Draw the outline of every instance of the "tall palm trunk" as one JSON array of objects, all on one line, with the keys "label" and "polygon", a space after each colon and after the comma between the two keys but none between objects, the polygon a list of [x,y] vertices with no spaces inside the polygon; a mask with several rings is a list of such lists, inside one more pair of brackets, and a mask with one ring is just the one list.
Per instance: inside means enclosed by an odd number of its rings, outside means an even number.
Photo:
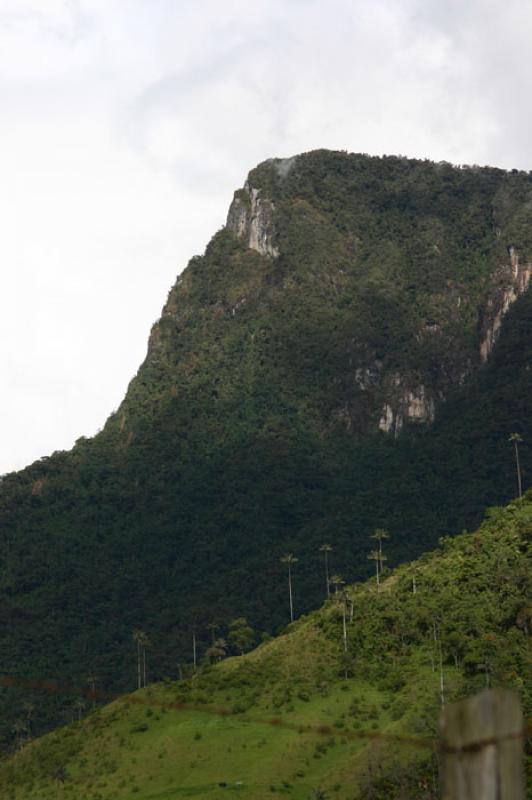
[{"label": "tall palm trunk", "polygon": [[516,460],[516,464],[518,484],[518,488],[519,498],[522,498],[522,482],[520,462],[519,455],[518,441],[514,439],[515,456]]},{"label": "tall palm trunk", "polygon": [[291,622],[295,621],[294,620],[293,599],[292,591],[291,572],[291,566],[288,562],[288,578],[289,592],[290,612]]},{"label": "tall palm trunk", "polygon": [[444,682],[443,661],[443,657],[440,626],[437,627],[435,621],[433,621],[433,636],[439,663],[440,696],[440,700],[442,708],[445,706],[445,689]]},{"label": "tall palm trunk", "polygon": [[291,566],[297,562],[298,560],[293,554],[289,553],[281,558],[281,563],[286,564],[288,569],[288,583],[289,591],[290,613],[290,617],[292,623],[294,620],[294,615],[293,598],[292,589],[291,570]]},{"label": "tall palm trunk", "polygon": [[347,653],[347,599],[344,594],[342,606],[343,636],[343,645],[344,653]]},{"label": "tall palm trunk", "polygon": [[343,640],[344,662],[344,676],[347,681],[348,675],[347,652],[348,649],[347,646],[347,596],[344,590],[342,598],[342,606]]},{"label": "tall palm trunk", "polygon": [[146,647],[144,644],[143,649],[143,684],[145,688],[146,686]]}]

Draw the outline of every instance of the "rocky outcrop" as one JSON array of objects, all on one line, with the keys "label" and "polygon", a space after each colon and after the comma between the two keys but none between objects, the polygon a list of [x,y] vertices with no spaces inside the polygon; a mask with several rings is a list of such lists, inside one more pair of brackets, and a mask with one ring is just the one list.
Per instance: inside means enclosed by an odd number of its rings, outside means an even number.
[{"label": "rocky outcrop", "polygon": [[261,196],[259,190],[253,187],[247,182],[242,190],[237,191],[231,204],[228,214],[226,227],[237,236],[245,241],[248,247],[255,250],[261,254],[274,258],[278,256],[279,252],[273,241],[274,236],[273,221],[274,203],[269,199]]},{"label": "rocky outcrop", "polygon": [[[492,287],[491,294],[481,318],[481,330],[480,359],[483,364],[487,361],[499,336],[504,318],[510,307],[529,288],[532,275],[532,262],[521,263],[518,251],[513,246],[508,249],[510,262],[499,269],[492,276],[491,281]],[[381,431],[397,437],[406,422],[423,423],[432,423],[435,416],[435,400],[444,400],[444,394],[438,391],[436,398],[421,381],[412,387],[412,381],[395,373],[383,381],[382,389],[386,400],[382,406],[378,426]],[[374,375],[369,371],[357,370],[356,381],[361,388],[366,388],[368,384],[374,383]],[[439,326],[432,325],[424,329],[432,334],[441,334]],[[458,384],[462,384],[473,367],[471,363],[468,370],[459,376]]]},{"label": "rocky outcrop", "polygon": [[397,437],[406,421],[417,423],[428,423],[433,422],[435,414],[435,404],[434,399],[423,384],[410,388],[404,386],[400,375],[396,374],[393,377],[393,387],[390,393],[391,399],[384,404],[379,421],[379,430]]},{"label": "rocky outcrop", "polygon": [[532,273],[532,263],[521,264],[518,251],[513,247],[509,247],[510,267],[506,266],[501,269],[499,279],[504,283],[495,294],[489,300],[482,319],[481,330],[480,359],[483,363],[487,361],[496,341],[499,335],[503,319],[510,307],[529,287]]}]

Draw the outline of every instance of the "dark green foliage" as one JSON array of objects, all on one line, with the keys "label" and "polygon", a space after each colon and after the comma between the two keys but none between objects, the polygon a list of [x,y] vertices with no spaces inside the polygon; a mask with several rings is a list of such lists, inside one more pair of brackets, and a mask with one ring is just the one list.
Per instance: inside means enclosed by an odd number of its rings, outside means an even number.
[{"label": "dark green foliage", "polygon": [[230,622],[228,637],[229,641],[240,655],[253,647],[255,636],[253,630],[248,624],[244,617],[240,617]]},{"label": "dark green foliage", "polygon": [[[521,433],[524,486],[531,484],[532,297],[527,294],[511,308],[490,362],[479,370],[481,316],[512,245],[524,261],[532,257],[531,175],[491,169],[460,169],[397,158],[376,159],[322,151],[301,156],[284,179],[271,162],[257,167],[249,179],[274,199],[278,260],[261,257],[224,229],[213,238],[204,255],[193,259],[170,293],[162,318],[152,330],[149,353],[120,408],[94,440],[80,440],[71,453],[57,453],[3,479],[0,489],[0,620],[3,671],[25,677],[51,678],[86,686],[86,675],[96,674],[99,687],[126,691],[135,687],[136,657],[130,631],[140,627],[150,635],[149,670],[154,679],[176,674],[176,663],[191,660],[192,629],[197,631],[200,657],[210,643],[205,627],[215,614],[222,625],[244,615],[255,630],[278,631],[288,620],[286,577],[278,557],[291,550],[299,559],[293,585],[297,613],[316,607],[324,592],[319,547],[325,540],[332,544],[331,565],[349,581],[369,575],[368,536],[378,526],[393,535],[386,549],[391,564],[417,556],[444,535],[476,525],[486,507],[515,496],[517,489],[509,432]],[[423,384],[432,395],[446,397],[431,428],[407,426],[398,441],[377,432],[378,420],[396,372],[410,385]],[[68,717],[70,706],[62,694],[35,697],[35,731]],[[28,693],[5,687],[0,694],[0,739],[7,740]],[[459,653],[475,682],[478,661],[490,657],[485,653]],[[361,389],[358,369],[369,370],[368,386]]]}]

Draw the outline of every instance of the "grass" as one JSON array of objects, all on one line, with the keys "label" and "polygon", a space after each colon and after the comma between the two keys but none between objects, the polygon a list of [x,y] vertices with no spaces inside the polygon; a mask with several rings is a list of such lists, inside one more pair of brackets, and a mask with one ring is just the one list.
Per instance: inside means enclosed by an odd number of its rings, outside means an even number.
[{"label": "grass", "polygon": [[[220,717],[201,711],[170,711],[147,716],[143,706],[130,707],[118,702],[99,715],[104,722],[95,726],[90,719],[70,730],[69,734],[85,739],[81,751],[69,767],[70,780],[63,785],[56,781],[37,783],[33,789],[14,793],[15,798],[72,797],[71,784],[87,798],[155,799],[202,796],[215,799],[242,792],[257,799],[279,794],[301,799],[310,797],[316,785],[333,786],[340,781],[345,788],[334,793],[339,798],[348,797],[350,784],[358,772],[366,767],[368,750],[375,750],[375,745],[345,737],[355,729],[352,718],[344,718],[354,697],[360,698],[368,707],[375,708],[370,719],[356,720],[357,732],[392,729],[390,716],[381,708],[387,697],[372,687],[352,681],[333,686],[326,696],[317,695],[308,701],[294,700],[294,710],[281,713],[279,719],[301,726],[329,725],[335,733],[319,734],[273,726],[268,723],[270,716],[264,708],[251,722],[237,717]],[[159,692],[154,689],[152,698],[157,703]],[[14,759],[23,763],[26,752]]]},{"label": "grass", "polygon": [[[401,723],[392,719],[392,695],[358,679],[343,679],[335,675],[332,680],[322,681],[324,654],[317,652],[313,662],[309,658],[309,646],[325,646],[311,621],[305,621],[291,633],[267,644],[247,656],[228,660],[212,671],[217,677],[216,687],[208,687],[210,704],[197,710],[175,709],[181,697],[179,684],[157,685],[134,694],[135,704],[120,699],[78,723],[57,731],[25,747],[9,763],[16,780],[5,800],[45,800],[49,798],[86,798],[92,800],[170,800],[174,798],[200,797],[214,800],[239,795],[258,799],[286,796],[299,800],[313,797],[314,789],[324,786],[339,800],[351,797],[357,780],[367,772],[368,763],[390,759],[390,745],[364,740],[363,733],[401,732]],[[252,703],[242,688],[224,688],[245,662],[267,664],[265,676],[272,676]],[[53,777],[54,767],[49,761],[37,768],[39,750],[45,741],[57,757],[66,739],[77,752],[68,762],[65,781]],[[237,707],[239,702],[247,710],[227,717],[211,712],[217,709]],[[290,684],[290,658],[300,652],[308,659],[294,666],[294,684]],[[192,703],[202,689],[201,676],[191,691]],[[431,672],[422,676],[427,686],[434,680]],[[275,677],[280,662],[283,667],[280,677]]]}]

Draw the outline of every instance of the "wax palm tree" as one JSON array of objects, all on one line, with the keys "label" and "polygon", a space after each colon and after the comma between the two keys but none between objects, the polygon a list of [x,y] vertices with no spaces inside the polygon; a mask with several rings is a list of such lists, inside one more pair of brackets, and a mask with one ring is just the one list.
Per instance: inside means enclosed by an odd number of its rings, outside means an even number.
[{"label": "wax palm tree", "polygon": [[209,630],[211,635],[211,645],[213,645],[215,641],[216,637],[216,633],[220,626],[218,622],[214,621],[213,621],[206,625],[207,630]]},{"label": "wax palm tree", "polygon": [[144,689],[147,685],[146,678],[146,650],[151,646],[151,642],[145,633],[143,634],[141,642],[142,649],[143,671],[143,683]]},{"label": "wax palm tree", "polygon": [[289,603],[290,601],[290,614],[291,622],[295,621],[294,620],[293,594],[292,591],[292,568],[298,560],[292,553],[288,553],[280,559],[281,563],[286,564],[288,569]]},{"label": "wax palm tree", "polygon": [[377,592],[381,591],[380,590],[380,573],[379,569],[380,559],[380,555],[378,550],[372,550],[368,556],[368,559],[375,561],[376,567],[376,576]]},{"label": "wax palm tree", "polygon": [[344,586],[345,582],[341,576],[335,574],[335,575],[331,576],[330,583],[335,589],[335,595],[338,594],[339,589],[343,584]]},{"label": "wax palm tree", "polygon": [[324,555],[325,568],[326,588],[326,595],[328,599],[330,596],[330,587],[328,567],[328,554],[333,550],[330,544],[325,543],[321,545],[319,549]]},{"label": "wax palm tree", "polygon": [[74,707],[77,711],[78,721],[81,721],[86,705],[83,699],[79,698],[74,705]]},{"label": "wax palm tree", "polygon": [[94,709],[96,701],[96,684],[97,678],[94,673],[90,673],[86,679],[88,684],[90,688],[90,693],[89,695],[92,699],[92,708]]},{"label": "wax palm tree", "polygon": [[378,542],[379,564],[380,571],[382,574],[383,566],[383,549],[382,544],[383,540],[390,540],[390,535],[385,529],[377,528],[370,537]]},{"label": "wax palm tree", "polygon": [[347,617],[348,595],[344,588],[341,595],[342,605],[342,612],[343,634],[343,645],[344,653],[347,653]]},{"label": "wax palm tree", "polygon": [[445,705],[445,687],[443,667],[443,657],[441,633],[441,625],[434,620],[433,621],[433,637],[437,656],[439,663],[439,672],[440,694],[440,701],[442,709]]},{"label": "wax palm tree", "polygon": [[27,734],[27,728],[26,721],[22,719],[17,719],[13,724],[12,730],[15,734],[16,738],[17,746],[20,749],[23,745],[25,734]]},{"label": "wax palm tree", "polygon": [[520,463],[519,454],[519,445],[523,440],[520,434],[516,432],[510,434],[508,441],[514,444],[516,464],[518,485],[518,490],[519,498],[523,497],[522,496],[522,480]]},{"label": "wax palm tree", "polygon": [[134,629],[132,635],[133,640],[137,646],[137,687],[138,689],[142,688],[142,671],[141,667],[142,661],[142,645],[143,641],[146,636],[144,632],[138,629]]},{"label": "wax palm tree", "polygon": [[35,711],[35,704],[31,701],[25,701],[22,706],[22,708],[25,714],[25,718],[27,730],[27,735],[29,740],[31,738],[32,730],[32,719],[34,715]]}]

